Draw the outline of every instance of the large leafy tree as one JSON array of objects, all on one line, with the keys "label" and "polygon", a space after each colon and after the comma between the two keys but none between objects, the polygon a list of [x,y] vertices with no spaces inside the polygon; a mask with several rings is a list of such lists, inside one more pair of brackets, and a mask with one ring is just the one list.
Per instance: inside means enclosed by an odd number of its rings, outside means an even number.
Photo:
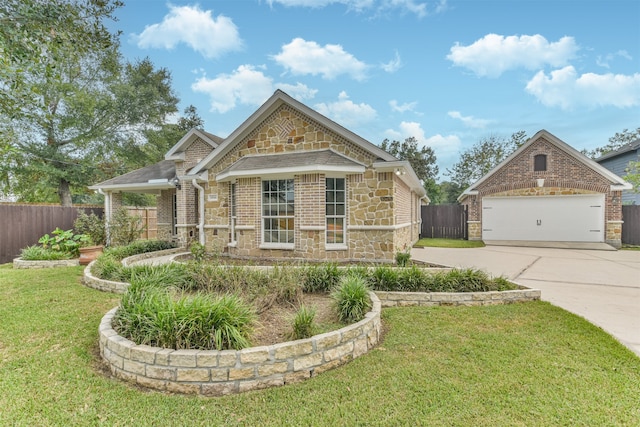
[{"label": "large leafy tree", "polygon": [[625,129],[621,132],[617,132],[614,136],[610,137],[607,144],[601,147],[596,148],[592,150],[583,150],[583,153],[593,159],[596,159],[608,153],[616,150],[640,138],[640,126],[634,130]]},{"label": "large leafy tree", "polygon": [[130,147],[145,144],[145,131],[163,126],[168,115],[176,111],[177,99],[172,91],[170,74],[164,69],[156,70],[149,59],[125,64],[119,53],[117,39],[103,24],[120,2],[104,0],[77,1],[73,0],[27,0],[24,7],[17,7],[16,11],[2,9],[2,19],[20,23],[19,28],[34,29],[34,41],[21,42],[13,32],[4,30],[2,48],[10,50],[10,59],[3,64],[0,85],[15,88],[15,95],[1,98],[0,140],[8,147],[7,160],[0,165],[0,177],[6,176],[4,192],[14,194],[26,201],[57,201],[66,206],[72,205],[72,193],[84,193],[87,185],[109,176],[123,163],[121,155]]},{"label": "large leafy tree", "polygon": [[492,135],[480,140],[470,148],[461,153],[460,160],[453,165],[446,173],[454,187],[463,190],[486,174],[501,162],[520,146],[526,142],[527,138],[525,131],[520,131],[513,134],[508,138]]},{"label": "large leafy tree", "polygon": [[418,178],[423,182],[423,185],[433,204],[439,202],[440,192],[436,181],[439,171],[439,169],[436,163],[436,155],[432,148],[427,146],[418,147],[418,140],[414,137],[409,137],[402,142],[395,140],[391,141],[386,138],[381,144],[381,148],[397,158],[401,160],[409,161]]}]

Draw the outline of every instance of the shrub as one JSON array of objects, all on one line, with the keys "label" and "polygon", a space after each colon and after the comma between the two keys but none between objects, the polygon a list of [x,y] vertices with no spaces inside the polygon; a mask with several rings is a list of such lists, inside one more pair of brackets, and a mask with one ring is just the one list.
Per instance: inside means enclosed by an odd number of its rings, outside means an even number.
[{"label": "shrub", "polygon": [[411,256],[410,251],[406,250],[408,251],[400,251],[396,253],[395,258],[397,266],[401,267],[405,267],[409,265],[410,265]]},{"label": "shrub", "polygon": [[151,280],[143,278],[134,280],[122,299],[112,324],[119,334],[137,343],[173,349],[193,349],[210,350],[241,349],[250,346],[249,338],[255,318],[253,310],[238,297],[230,295],[215,297],[209,294],[181,295],[174,295],[166,288],[162,288]]},{"label": "shrub", "polygon": [[412,292],[417,292],[427,288],[428,278],[427,280],[428,275],[423,272],[418,266],[412,266],[411,267],[403,269],[397,272],[398,278],[397,280],[399,291]]},{"label": "shrub", "polygon": [[317,328],[314,323],[316,313],[316,309],[313,307],[308,307],[301,305],[292,320],[292,329],[291,338],[295,340],[308,338],[314,335]]},{"label": "shrub", "polygon": [[365,281],[361,278],[354,275],[342,277],[339,285],[331,294],[332,298],[334,299],[339,319],[345,323],[352,323],[361,320],[371,307],[371,301],[368,293],[369,289]]},{"label": "shrub", "polygon": [[202,244],[198,242],[193,242],[190,246],[190,251],[192,255],[194,260],[197,262],[201,262],[203,261],[205,256],[206,256],[206,247]]},{"label": "shrub", "polygon": [[89,236],[81,234],[74,234],[72,230],[63,230],[57,227],[56,227],[51,236],[46,234],[39,239],[38,243],[40,243],[43,248],[70,254],[71,259],[79,256],[79,248],[83,245],[88,244],[90,240]]},{"label": "shrub", "polygon": [[145,228],[142,222],[142,217],[135,215],[130,215],[125,207],[123,207],[116,210],[112,215],[111,219],[108,224],[109,226],[109,235],[110,245],[115,246],[121,246],[129,244],[140,238]]},{"label": "shrub", "polygon": [[55,250],[44,248],[42,246],[34,245],[22,249],[20,254],[20,258],[24,260],[58,260],[71,259],[72,257],[71,253],[57,251]]},{"label": "shrub", "polygon": [[76,233],[87,235],[94,245],[106,245],[106,229],[104,220],[92,212],[88,216],[83,209],[78,209],[78,214],[77,218],[74,222],[73,227]]},{"label": "shrub", "polygon": [[328,292],[338,284],[341,274],[336,264],[330,263],[306,266],[305,270],[303,286],[303,290],[310,293],[319,292]]}]

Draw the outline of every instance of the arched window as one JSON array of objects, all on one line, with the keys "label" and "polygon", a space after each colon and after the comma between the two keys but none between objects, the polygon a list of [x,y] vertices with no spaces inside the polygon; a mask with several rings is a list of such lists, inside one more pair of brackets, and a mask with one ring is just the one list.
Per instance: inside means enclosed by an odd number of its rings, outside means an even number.
[{"label": "arched window", "polygon": [[547,155],[544,154],[534,155],[534,171],[546,171],[547,169]]}]

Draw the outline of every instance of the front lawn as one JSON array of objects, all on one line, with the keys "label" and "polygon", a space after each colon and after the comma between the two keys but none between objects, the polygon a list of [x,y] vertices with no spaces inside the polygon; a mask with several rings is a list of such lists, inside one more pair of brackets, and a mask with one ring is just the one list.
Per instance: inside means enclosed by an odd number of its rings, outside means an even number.
[{"label": "front lawn", "polygon": [[421,238],[413,247],[430,247],[453,248],[476,248],[485,246],[484,242],[479,240],[473,241],[469,240],[457,239],[431,238]]},{"label": "front lawn", "polygon": [[376,349],[346,365],[299,384],[226,397],[214,398],[174,395],[138,389],[105,376],[100,369],[97,340],[97,326],[105,312],[118,304],[119,297],[84,287],[79,283],[82,267],[30,270],[14,270],[7,264],[0,269],[0,425],[320,425],[510,425],[639,425],[640,359],[600,329],[578,317],[544,302],[482,307],[384,308],[385,339]]}]

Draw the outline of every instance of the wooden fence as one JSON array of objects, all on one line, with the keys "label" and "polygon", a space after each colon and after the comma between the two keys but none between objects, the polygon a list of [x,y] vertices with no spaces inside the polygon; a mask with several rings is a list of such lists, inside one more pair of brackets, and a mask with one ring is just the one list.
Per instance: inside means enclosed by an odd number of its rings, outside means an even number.
[{"label": "wooden fence", "polygon": [[157,239],[157,207],[127,207],[128,215],[139,215],[142,219],[142,223],[145,228],[143,233],[140,238],[143,239]]},{"label": "wooden fence", "polygon": [[7,203],[8,204],[0,204],[0,264],[10,262],[19,255],[21,248],[36,244],[42,235],[50,233],[58,227],[64,230],[72,229],[78,214],[78,209],[82,209],[88,214],[93,212],[102,218],[103,212],[103,207],[85,206],[64,207],[57,205],[31,205]]},{"label": "wooden fence", "polygon": [[640,245],[640,205],[623,205],[622,208],[623,220],[624,222],[622,226],[622,244]]},{"label": "wooden fence", "polygon": [[438,238],[467,239],[467,210],[465,205],[428,205],[421,208],[422,225],[421,234],[421,238]]}]

